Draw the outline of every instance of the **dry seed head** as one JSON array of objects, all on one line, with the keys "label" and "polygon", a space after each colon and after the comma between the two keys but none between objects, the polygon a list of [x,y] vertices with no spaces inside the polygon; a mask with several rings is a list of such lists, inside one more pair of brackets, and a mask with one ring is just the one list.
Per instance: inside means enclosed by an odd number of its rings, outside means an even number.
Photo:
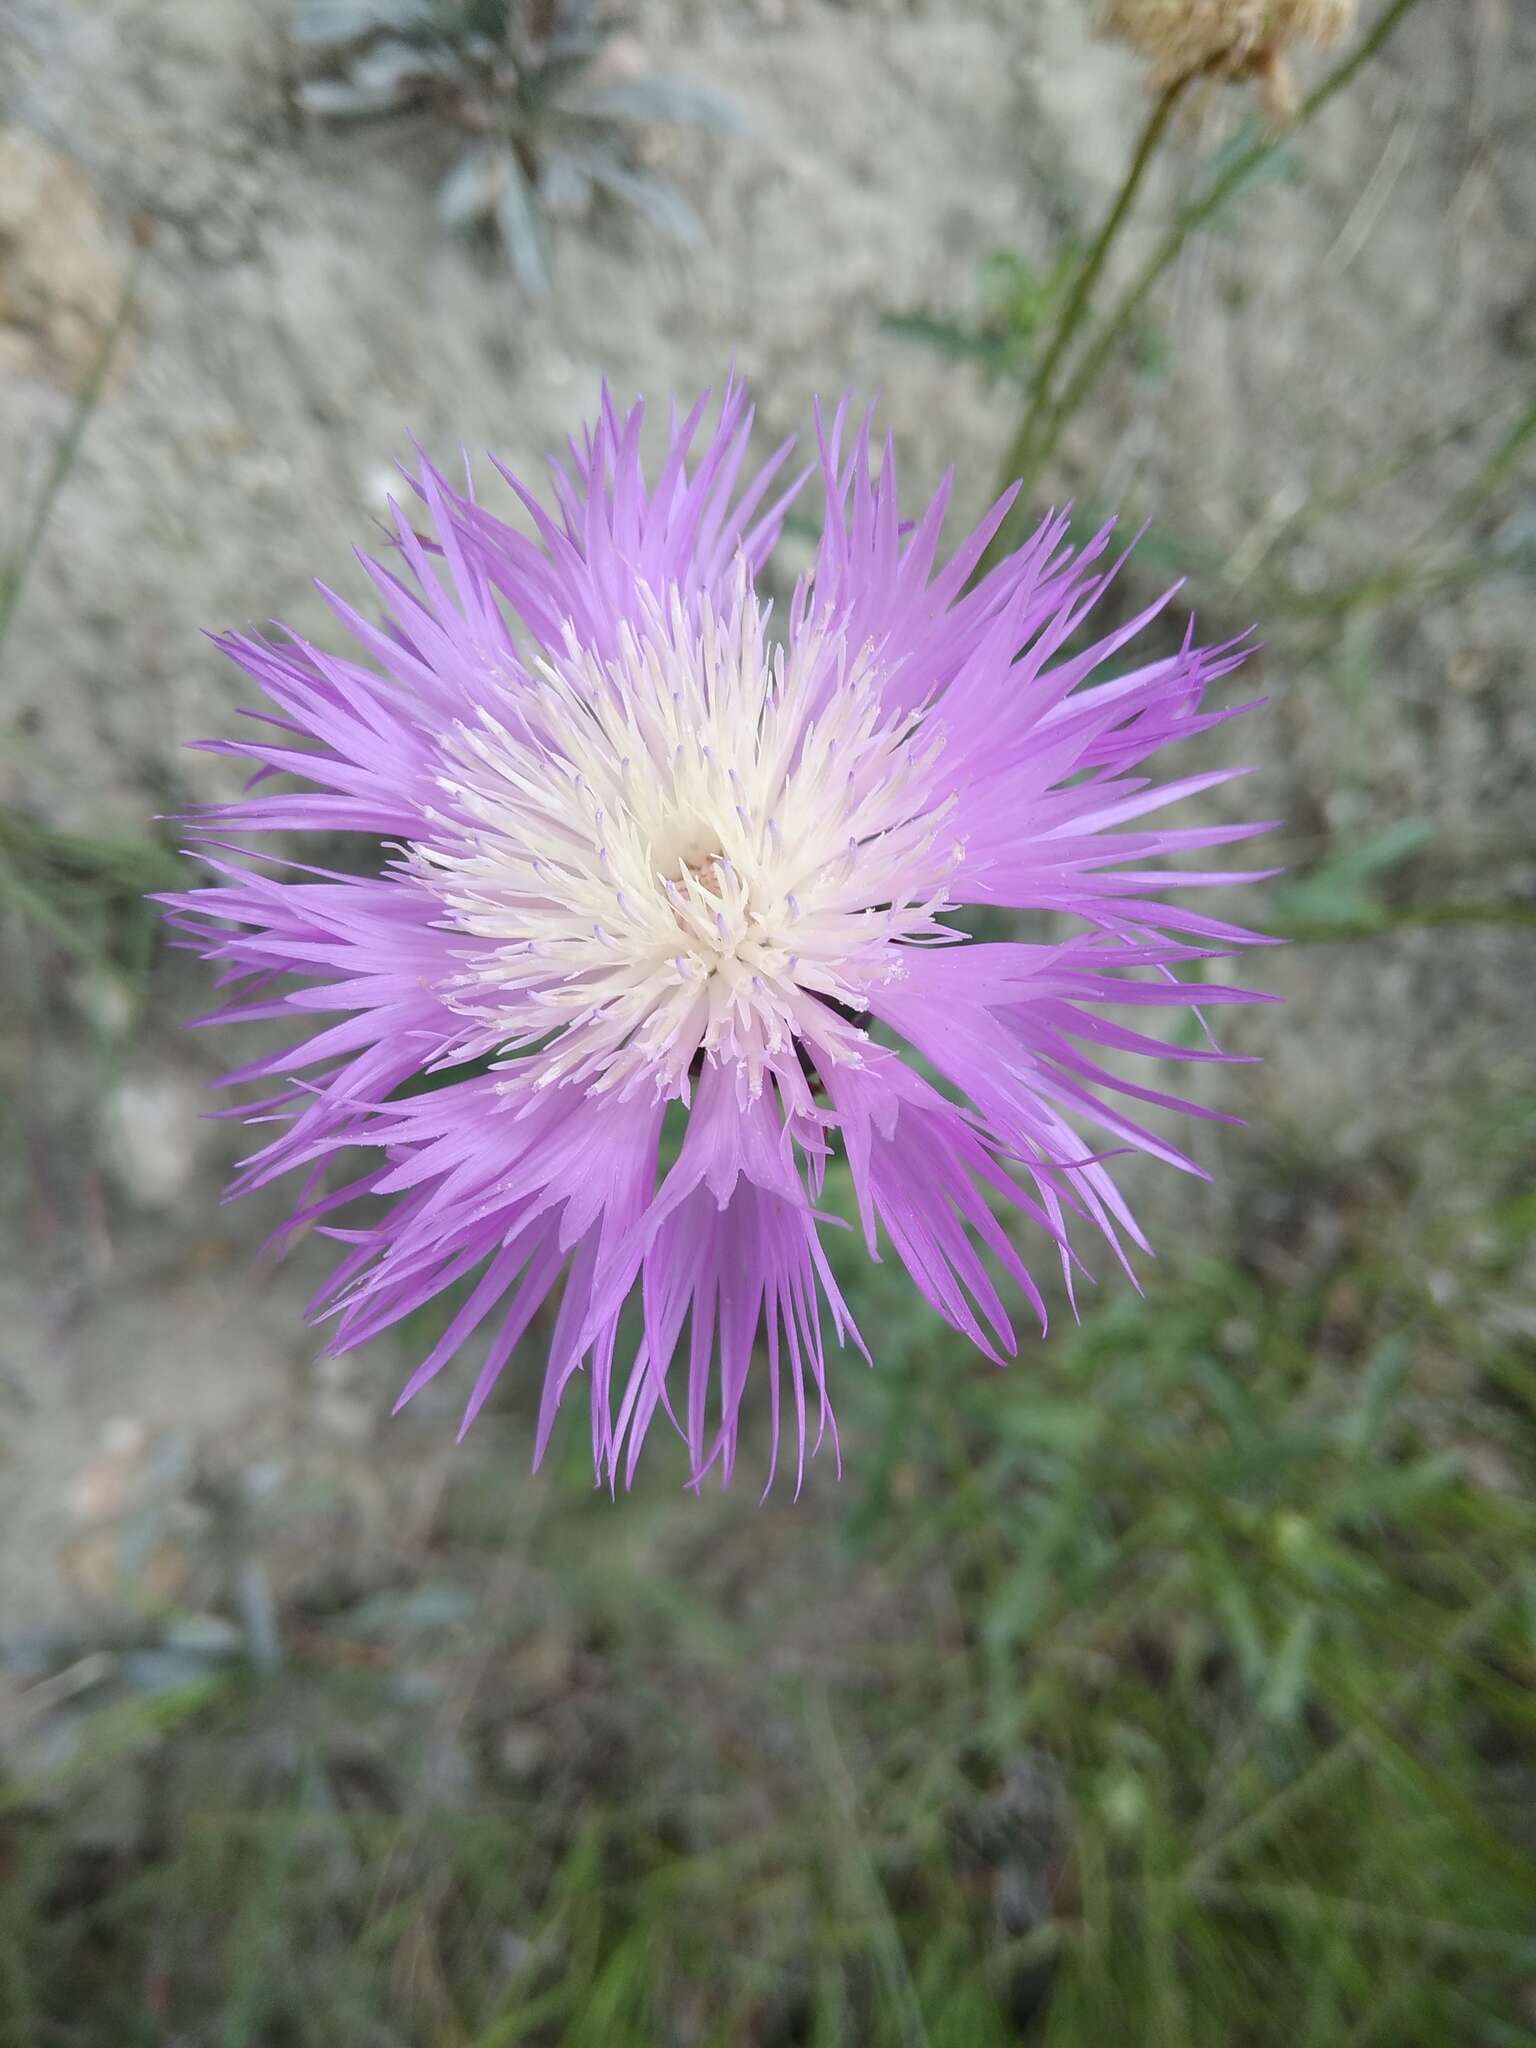
[{"label": "dry seed head", "polygon": [[1154,64],[1154,85],[1161,87],[1201,70],[1229,79],[1264,78],[1272,99],[1285,95],[1283,55],[1287,49],[1303,44],[1326,45],[1345,32],[1356,12],[1356,0],[1106,0],[1101,12],[1101,32],[1130,44]]}]

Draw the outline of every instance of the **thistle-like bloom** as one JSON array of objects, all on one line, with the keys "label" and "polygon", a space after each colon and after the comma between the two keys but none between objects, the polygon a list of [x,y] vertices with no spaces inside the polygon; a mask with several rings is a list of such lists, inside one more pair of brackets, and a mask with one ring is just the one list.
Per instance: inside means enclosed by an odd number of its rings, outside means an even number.
[{"label": "thistle-like bloom", "polygon": [[[816,421],[823,537],[778,634],[756,586],[798,482],[774,496],[787,447],[738,492],[752,415],[733,386],[694,466],[704,401],[672,429],[653,479],[641,460],[641,409],[602,416],[555,476],[554,514],[509,475],[532,530],[507,525],[424,464],[414,482],[432,537],[397,510],[392,565],[362,559],[388,618],[381,627],[326,593],[365,659],[341,659],[303,640],[229,636],[219,643],[265,690],[274,737],[210,745],[302,786],[200,811],[195,825],[213,886],[168,898],[173,919],[243,992],[212,1021],[279,1019],[306,1027],[296,1043],[226,1078],[274,1089],[237,1112],[276,1132],[242,1168],[232,1193],[297,1170],[304,1185],[284,1234],[312,1226],[349,1247],[313,1311],[350,1350],[449,1289],[456,1302],[402,1404],[481,1332],[466,1428],[544,1303],[552,1307],[535,1463],[572,1377],[585,1371],[597,1472],[626,1482],[658,1408],[684,1438],[693,1475],[730,1472],[749,1383],[762,1389],[776,1458],[787,1418],[800,1474],[808,1444],[835,1439],[824,1329],[863,1349],[823,1249],[828,1164],[844,1160],[870,1255],[891,1247],[930,1306],[991,1359],[1017,1347],[999,1279],[1045,1316],[1013,1226],[1041,1233],[1073,1284],[1072,1221],[1101,1233],[1119,1261],[1144,1242],[1106,1163],[1129,1147],[1199,1171],[1120,1102],[1188,1107],[1104,1064],[1125,1055],[1215,1060],[1214,1045],[1168,1047],[1124,1020],[1253,999],[1176,968],[1254,941],[1254,934],[1164,900],[1164,891],[1244,878],[1165,867],[1166,856],[1244,839],[1264,826],[1148,822],[1236,771],[1151,780],[1146,760],[1234,714],[1202,703],[1242,650],[1182,645],[1133,668],[1111,666],[1167,599],[1085,647],[1080,632],[1111,577],[1105,531],[1074,554],[1060,516],[983,577],[973,574],[1008,499],[936,570],[948,482],[915,525],[900,522],[890,445],[874,480],[868,422]],[[249,833],[352,832],[383,849],[376,872],[354,875],[242,848]],[[1051,912],[1060,935],[1023,944],[967,937],[971,910]]]}]

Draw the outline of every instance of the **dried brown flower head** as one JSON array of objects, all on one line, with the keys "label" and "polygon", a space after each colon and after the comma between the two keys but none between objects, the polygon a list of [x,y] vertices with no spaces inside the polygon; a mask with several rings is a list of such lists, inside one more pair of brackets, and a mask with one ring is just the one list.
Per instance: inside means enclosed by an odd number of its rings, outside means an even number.
[{"label": "dried brown flower head", "polygon": [[1356,0],[1103,0],[1101,31],[1130,44],[1152,62],[1154,86],[1161,88],[1200,71],[1226,79],[1262,79],[1272,114],[1282,115],[1290,111],[1290,84],[1284,61],[1286,49],[1302,44],[1324,45],[1335,41],[1348,27],[1356,11]]}]

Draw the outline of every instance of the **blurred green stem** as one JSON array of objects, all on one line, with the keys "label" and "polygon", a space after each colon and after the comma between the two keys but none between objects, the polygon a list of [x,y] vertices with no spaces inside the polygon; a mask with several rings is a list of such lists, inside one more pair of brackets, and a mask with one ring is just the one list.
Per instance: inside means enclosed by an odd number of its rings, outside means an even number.
[{"label": "blurred green stem", "polygon": [[1385,565],[1362,576],[1315,590],[1306,590],[1278,576],[1267,578],[1261,587],[1263,609],[1283,612],[1294,620],[1335,621],[1357,611],[1387,603],[1410,592],[1419,601],[1472,586],[1493,575],[1526,567],[1531,558],[1528,550],[1473,551],[1435,566],[1417,555]]},{"label": "blurred green stem", "polygon": [[1114,240],[1127,217],[1178,102],[1194,75],[1188,72],[1168,85],[1157,97],[1144,125],[1123,181],[1077,273],[1048,344],[1033,374],[1026,412],[1002,464],[1005,477],[1032,480],[1039,466],[1033,455],[1035,441],[1047,423],[1052,381],[1063,357],[1082,324],[1094,289]]},{"label": "blurred green stem", "polygon": [[143,251],[138,248],[127,270],[113,312],[49,465],[39,497],[15,554],[0,562],[0,654],[3,649],[15,617],[24,584],[48,528],[57,499],[78,458],[86,430],[100,400],[110,368],[132,310]]},{"label": "blurred green stem", "polygon": [[[1086,346],[1059,399],[1052,404],[1048,392],[1033,388],[1025,422],[1008,451],[998,485],[1003,490],[1017,478],[1021,484],[1019,496],[982,559],[977,574],[984,572],[1016,546],[1029,522],[1034,486],[1066,427],[1097,382],[1113,350],[1164,271],[1176,259],[1189,235],[1210,220],[1240,187],[1323,108],[1380,49],[1418,0],[1388,0],[1371,28],[1351,52],[1305,97],[1291,122],[1234,157],[1199,197],[1180,208],[1143,266]],[[1094,267],[1086,286],[1090,289],[1146,167],[1140,147],[1123,191],[1124,206],[1118,200],[1085,263]],[[1148,158],[1161,137],[1166,120],[1158,122],[1161,100],[1142,139]],[[1052,348],[1053,370],[1071,335]]]},{"label": "blurred green stem", "polygon": [[1509,476],[1526,445],[1536,434],[1536,398],[1532,398],[1519,417],[1504,435],[1476,476],[1449,500],[1435,521],[1436,528],[1457,525],[1471,515]]},{"label": "blurred green stem", "polygon": [[1335,923],[1270,920],[1274,935],[1297,945],[1362,940],[1394,931],[1454,924],[1493,925],[1536,925],[1536,901],[1510,900],[1506,901],[1429,903],[1384,909],[1368,918]]},{"label": "blurred green stem", "polygon": [[148,835],[91,836],[67,832],[27,818],[9,806],[0,805],[0,900],[9,900],[25,922],[44,930],[66,950],[89,962],[101,958],[101,944],[81,915],[81,892],[99,907],[120,937],[125,930],[124,911],[141,908],[148,892],[173,888],[183,877],[183,867],[170,846]]}]

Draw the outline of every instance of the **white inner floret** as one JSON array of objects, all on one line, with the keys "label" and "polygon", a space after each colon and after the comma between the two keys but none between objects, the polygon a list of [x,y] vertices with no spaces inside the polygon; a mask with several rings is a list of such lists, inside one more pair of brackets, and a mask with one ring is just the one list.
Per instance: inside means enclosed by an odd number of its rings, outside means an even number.
[{"label": "white inner floret", "polygon": [[443,995],[469,1026],[462,1049],[533,1055],[539,1084],[578,1080],[594,1088],[685,1095],[698,1053],[736,1064],[744,1087],[758,1093],[767,1069],[802,1045],[817,1059],[858,1058],[859,1035],[845,1019],[866,1009],[872,988],[902,973],[901,946],[955,937],[938,919],[961,851],[931,790],[941,735],[931,719],[882,711],[876,651],[851,651],[826,627],[807,631],[788,649],[765,642],[766,617],[743,580],[718,612],[707,600],[654,602],[606,661],[573,638],[495,713],[488,708],[446,737],[431,837],[410,848],[408,870],[438,898],[443,926],[479,942]]}]

